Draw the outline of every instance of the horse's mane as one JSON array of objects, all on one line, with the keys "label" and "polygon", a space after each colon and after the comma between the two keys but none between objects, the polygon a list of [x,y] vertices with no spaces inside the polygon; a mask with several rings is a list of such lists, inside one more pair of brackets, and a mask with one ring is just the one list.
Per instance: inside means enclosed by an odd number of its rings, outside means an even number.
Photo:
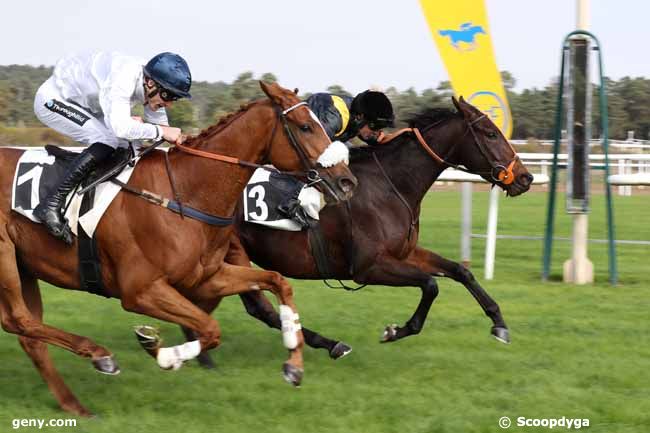
[{"label": "horse's mane", "polygon": [[415,128],[422,129],[430,125],[443,122],[453,117],[459,116],[459,113],[448,108],[441,108],[431,108],[410,117],[406,121],[410,128]]},{"label": "horse's mane", "polygon": [[[406,121],[410,128],[415,128],[422,129],[434,124],[440,123],[455,117],[459,116],[459,113],[447,108],[431,108],[409,117]],[[384,144],[369,146],[364,146],[350,149],[350,162],[357,162],[372,157],[373,154],[379,154],[384,152],[391,153],[395,151],[407,138],[413,135],[409,133],[405,133],[397,137],[388,143]]]},{"label": "horse's mane", "polygon": [[248,110],[252,106],[265,101],[262,99],[260,100],[254,100],[240,106],[238,110],[227,114],[220,118],[218,122],[200,131],[199,135],[192,136],[188,136],[184,144],[190,147],[197,143],[215,135],[224,129]]},{"label": "horse's mane", "polygon": [[407,134],[403,134],[396,138],[385,144],[371,145],[366,145],[359,147],[354,147],[349,149],[349,158],[351,163],[363,161],[372,157],[373,154],[392,153],[402,144]]}]

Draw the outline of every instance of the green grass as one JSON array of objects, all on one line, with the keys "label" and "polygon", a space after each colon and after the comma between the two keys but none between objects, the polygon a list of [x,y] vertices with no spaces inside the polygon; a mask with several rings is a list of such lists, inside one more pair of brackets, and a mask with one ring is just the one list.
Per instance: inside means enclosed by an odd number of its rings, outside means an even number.
[{"label": "green grass", "polygon": [[[354,346],[354,352],[340,361],[331,361],[324,351],[305,350],[306,377],[300,390],[283,383],[279,369],[286,357],[279,334],[246,316],[237,297],[226,299],[215,315],[223,327],[223,346],[212,352],[218,364],[217,371],[204,371],[191,362],[175,373],[160,371],[154,361],[141,350],[132,333],[131,325],[158,322],[121,311],[118,301],[44,287],[46,322],[91,338],[115,352],[123,372],[113,378],[94,373],[90,363],[56,347],[50,351],[69,386],[89,409],[100,415],[95,419],[79,419],[77,428],[50,428],[43,431],[102,432],[360,432],[500,432],[497,422],[501,416],[536,418],[589,418],[591,432],[650,432],[650,401],[648,397],[650,346],[650,278],[647,274],[650,246],[619,245],[619,287],[608,286],[606,244],[590,244],[589,256],[595,264],[596,284],[577,287],[560,283],[562,261],[569,257],[570,243],[555,242],[552,283],[540,283],[542,242],[498,240],[495,279],[487,284],[482,277],[484,240],[473,240],[473,269],[479,280],[500,305],[513,337],[509,347],[489,338],[490,322],[463,286],[441,278],[439,294],[422,334],[385,346],[377,342],[385,324],[406,321],[419,301],[419,289],[371,287],[352,294],[325,288],[321,282],[294,281],[303,324]],[[65,418],[12,335],[0,332],[0,432],[11,431],[12,418]],[[423,209],[421,244],[453,259],[459,258],[459,195],[453,191],[429,194]],[[547,195],[538,191],[516,199],[501,199],[499,233],[542,235]],[[615,197],[618,239],[650,240],[649,196]],[[605,238],[603,196],[595,196],[590,221],[590,238]],[[484,232],[488,193],[474,193],[474,233]],[[180,332],[174,325],[160,323],[168,344],[181,342]],[[570,219],[559,211],[556,236],[570,236]],[[549,431],[543,428],[512,428],[506,431]]]}]

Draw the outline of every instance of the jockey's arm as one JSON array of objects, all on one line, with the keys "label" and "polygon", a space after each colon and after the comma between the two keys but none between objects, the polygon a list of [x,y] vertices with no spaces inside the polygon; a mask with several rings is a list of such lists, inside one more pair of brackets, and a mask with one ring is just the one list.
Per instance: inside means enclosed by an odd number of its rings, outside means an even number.
[{"label": "jockey's arm", "polygon": [[127,140],[153,140],[161,138],[164,132],[161,126],[158,126],[151,123],[141,122],[132,118],[131,113],[131,103],[130,99],[137,81],[137,77],[139,72],[130,68],[124,68],[110,77],[109,82],[106,88],[101,89],[99,97],[99,102],[103,112],[106,126],[114,133],[116,137]]}]

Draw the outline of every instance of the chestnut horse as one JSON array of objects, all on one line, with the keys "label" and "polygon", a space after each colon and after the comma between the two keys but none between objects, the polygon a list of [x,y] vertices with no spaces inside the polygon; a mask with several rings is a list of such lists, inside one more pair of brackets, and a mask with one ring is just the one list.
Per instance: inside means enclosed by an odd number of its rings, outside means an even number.
[{"label": "chestnut horse", "polygon": [[[502,342],[509,342],[509,333],[498,306],[465,267],[417,245],[421,201],[439,176],[447,167],[461,165],[505,190],[509,196],[516,196],[528,190],[533,178],[518,158],[515,151],[491,120],[461,97],[459,102],[453,99],[457,112],[445,109],[430,110],[412,119],[409,125],[418,129],[399,135],[385,144],[357,149],[351,153],[350,168],[360,182],[348,206],[328,206],[320,213],[320,225],[326,242],[330,273],[324,276],[319,272],[310,248],[307,231],[295,232],[281,231],[245,222],[240,205],[237,227],[239,238],[233,236],[227,262],[245,266],[251,260],[263,268],[276,270],[286,276],[301,279],[353,279],[356,283],[391,286],[416,286],[421,288],[421,299],[414,313],[404,326],[389,325],[385,328],[381,342],[392,342],[421,331],[430,308],[439,291],[434,277],[449,277],[463,284],[493,322],[491,334]],[[277,329],[281,323],[271,304],[259,293],[247,293],[240,295],[248,313]],[[324,337],[303,327],[304,338],[309,346],[327,349],[334,360],[350,351],[348,345]],[[212,365],[209,355],[198,358],[206,366]]]},{"label": "chestnut horse", "polygon": [[[298,386],[303,370],[302,348],[304,343],[290,286],[279,273],[232,265],[224,262],[234,226],[216,226],[180,216],[122,190],[107,210],[96,231],[106,296],[120,298],[123,309],[181,325],[194,331],[198,341],[163,349],[154,338],[147,344],[148,351],[163,369],[177,369],[185,361],[219,345],[221,332],[218,323],[205,311],[204,302],[254,289],[270,290],[277,298],[286,324],[282,339],[291,353],[283,368],[285,379]],[[347,149],[340,143],[331,143],[313,114],[292,92],[275,84],[260,83],[269,100],[255,101],[189,140],[184,146],[169,150],[169,163],[174,174],[176,191],[187,206],[211,215],[232,216],[240,196],[256,164],[271,163],[279,169],[304,173],[327,182],[331,200],[348,200],[357,181],[347,167]],[[11,189],[15,168],[22,150],[0,148],[0,192],[0,305],[2,329],[19,336],[20,342],[63,409],[79,415],[90,415],[65,384],[50,359],[46,343],[55,345],[92,360],[96,369],[105,374],[118,374],[119,369],[110,351],[85,337],[71,334],[42,322],[42,304],[37,278],[75,291],[80,289],[76,245],[69,246],[50,236],[43,226],[11,211]],[[129,187],[150,191],[166,197],[173,197],[163,151],[154,151],[140,161],[128,183]]]}]

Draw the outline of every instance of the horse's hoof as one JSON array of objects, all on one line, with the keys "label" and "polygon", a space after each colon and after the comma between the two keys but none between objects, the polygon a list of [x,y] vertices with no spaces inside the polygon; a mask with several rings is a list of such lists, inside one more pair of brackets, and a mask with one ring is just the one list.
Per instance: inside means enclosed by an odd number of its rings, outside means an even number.
[{"label": "horse's hoof", "polygon": [[329,353],[330,357],[335,360],[339,359],[345,356],[351,352],[352,348],[346,344],[342,342],[338,342],[331,350]]},{"label": "horse's hoof", "polygon": [[495,327],[497,326],[491,328],[491,335],[496,339],[501,342],[505,344],[510,344],[510,340],[509,331],[507,328],[503,327]]},{"label": "horse's hoof", "polygon": [[142,348],[153,357],[156,358],[157,356],[158,350],[161,346],[162,340],[158,329],[150,326],[144,325],[134,327],[134,331],[139,342]]},{"label": "horse's hoof", "polygon": [[283,377],[286,382],[298,387],[300,386],[303,376],[304,372],[303,370],[288,363],[283,363]]},{"label": "horse's hoof", "polygon": [[383,333],[382,337],[380,341],[381,343],[392,342],[397,340],[397,324],[387,325]]},{"label": "horse's hoof", "polygon": [[205,352],[201,352],[196,358],[200,366],[205,369],[211,370],[216,369],[216,365],[213,360],[209,353]]},{"label": "horse's hoof", "polygon": [[120,373],[120,369],[112,354],[108,356],[105,356],[92,360],[92,364],[97,371],[103,374],[112,375],[116,375]]},{"label": "horse's hoof", "polygon": [[79,417],[90,418],[96,418],[96,415],[91,412],[78,403],[74,405],[62,405],[61,407],[64,411],[72,414]]}]

